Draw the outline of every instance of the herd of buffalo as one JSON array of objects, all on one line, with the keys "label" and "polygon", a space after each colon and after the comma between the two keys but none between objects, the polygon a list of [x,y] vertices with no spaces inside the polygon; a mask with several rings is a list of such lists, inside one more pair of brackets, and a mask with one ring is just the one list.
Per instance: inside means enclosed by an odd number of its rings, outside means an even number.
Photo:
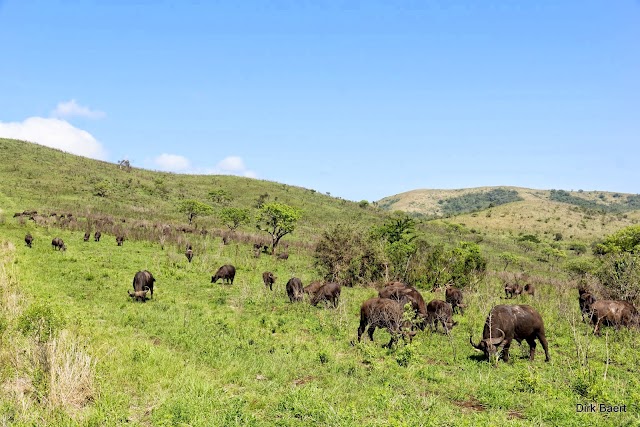
[{"label": "herd of buffalo", "polygon": [[[360,322],[357,332],[358,342],[366,331],[372,341],[376,328],[386,329],[392,337],[386,346],[391,347],[399,337],[411,340],[418,330],[424,330],[427,325],[437,332],[440,324],[447,335],[457,323],[453,319],[453,313],[464,314],[463,292],[450,284],[445,288],[445,301],[435,299],[426,304],[420,292],[415,288],[403,282],[392,281],[379,290],[378,296],[364,301],[360,310]],[[500,305],[493,306],[486,319],[481,340],[476,344],[470,335],[470,344],[488,358],[501,354],[503,360],[508,362],[510,345],[514,339],[519,343],[526,341],[530,348],[530,360],[534,359],[537,339],[545,351],[546,361],[550,360],[543,319],[531,305]],[[597,300],[591,292],[581,286],[578,299],[583,321],[590,321],[594,326],[594,334],[599,336],[601,326],[640,326],[640,313],[630,302],[617,300]],[[286,292],[291,303],[303,301],[307,297],[312,306],[325,303],[337,308],[341,291],[339,283],[316,281],[305,287],[299,278],[293,277],[285,285]],[[155,279],[148,270],[136,272],[133,281],[133,291],[127,291],[132,300],[145,302],[148,294],[152,299]],[[212,277],[211,284],[221,280],[223,284],[233,285],[236,272],[234,265],[227,264],[220,267]],[[504,289],[506,298],[513,298],[524,293],[535,297],[534,285],[507,284]],[[265,287],[271,291],[277,278],[268,270],[262,276]],[[66,246],[62,239],[57,237],[52,240],[53,249],[64,251]],[[185,255],[190,263],[194,255],[191,244],[187,244]],[[27,246],[31,249],[34,238],[28,233],[24,239]],[[117,246],[122,246],[125,237],[116,235]],[[100,239],[101,233],[96,231],[93,238],[97,243]],[[84,236],[85,243],[91,238],[88,232]]]}]

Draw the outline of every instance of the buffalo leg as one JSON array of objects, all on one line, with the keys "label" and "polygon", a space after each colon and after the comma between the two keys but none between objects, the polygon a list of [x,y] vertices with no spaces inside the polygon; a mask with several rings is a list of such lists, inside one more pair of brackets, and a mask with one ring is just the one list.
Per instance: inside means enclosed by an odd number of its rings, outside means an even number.
[{"label": "buffalo leg", "polygon": [[373,341],[374,340],[373,335],[375,331],[376,327],[375,325],[370,325],[367,331],[371,341]]},{"label": "buffalo leg", "polygon": [[361,337],[364,332],[367,325],[366,326],[366,322],[361,321],[361,322],[358,329],[358,342],[362,341],[361,340]]},{"label": "buffalo leg", "polygon": [[509,358],[509,351],[511,342],[509,339],[504,345],[502,352],[502,357],[504,361],[504,362],[508,362]]},{"label": "buffalo leg", "polygon": [[550,359],[548,351],[548,344],[546,338],[543,334],[538,334],[538,339],[542,345],[543,348],[545,352],[545,361],[549,363]]},{"label": "buffalo leg", "polygon": [[530,347],[530,353],[529,360],[532,361],[534,360],[535,354],[536,345],[535,338],[529,338],[526,340]]}]

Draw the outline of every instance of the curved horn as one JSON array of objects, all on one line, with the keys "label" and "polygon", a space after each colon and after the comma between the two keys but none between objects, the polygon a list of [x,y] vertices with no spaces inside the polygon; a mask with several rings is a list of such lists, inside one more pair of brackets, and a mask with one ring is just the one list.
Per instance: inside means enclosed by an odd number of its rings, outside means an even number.
[{"label": "curved horn", "polygon": [[495,337],[485,340],[489,343],[493,345],[497,345],[501,343],[504,340],[505,336],[505,332],[498,328],[495,330],[500,331],[501,335],[500,337]]},{"label": "curved horn", "polygon": [[482,350],[479,345],[479,344],[477,345],[473,343],[472,339],[472,335],[470,335],[469,341],[472,346],[477,350],[479,351],[483,351]]}]

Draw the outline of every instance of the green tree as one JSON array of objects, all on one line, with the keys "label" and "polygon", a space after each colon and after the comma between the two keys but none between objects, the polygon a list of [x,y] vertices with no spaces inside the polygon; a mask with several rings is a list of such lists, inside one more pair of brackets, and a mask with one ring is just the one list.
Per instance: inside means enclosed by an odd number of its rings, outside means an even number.
[{"label": "green tree", "polygon": [[227,207],[222,209],[220,213],[220,217],[225,226],[227,226],[232,232],[236,230],[240,225],[245,224],[250,222],[250,216],[249,209],[243,208]]},{"label": "green tree", "polygon": [[633,225],[624,228],[604,239],[602,243],[597,244],[594,249],[594,253],[601,254],[626,252],[633,253],[640,253],[640,225]]},{"label": "green tree", "polygon": [[518,261],[518,257],[515,255],[511,253],[507,252],[503,252],[498,256],[500,260],[504,262],[505,264],[503,270],[504,271],[506,271],[507,267],[511,264],[516,264]]},{"label": "green tree", "polygon": [[227,204],[233,200],[233,198],[230,192],[226,190],[222,189],[216,189],[218,190],[213,190],[208,193],[209,198],[215,203],[223,205]]},{"label": "green tree", "polygon": [[295,228],[297,221],[301,218],[302,214],[300,210],[285,204],[277,202],[262,204],[258,214],[256,227],[261,231],[268,233],[272,237],[271,252],[274,253],[275,249],[282,237],[293,232]]},{"label": "green tree", "polygon": [[411,257],[416,253],[417,248],[414,241],[417,237],[415,227],[416,221],[405,213],[397,211],[390,217],[385,222],[382,226],[374,227],[370,234],[372,238],[381,240],[383,242],[384,250],[388,258],[391,275],[392,278],[398,280],[406,280],[409,270]]},{"label": "green tree", "polygon": [[188,199],[180,202],[178,206],[178,211],[182,213],[187,215],[189,223],[190,225],[194,218],[198,216],[202,216],[211,214],[213,212],[213,208],[210,206],[197,200],[192,199]]}]

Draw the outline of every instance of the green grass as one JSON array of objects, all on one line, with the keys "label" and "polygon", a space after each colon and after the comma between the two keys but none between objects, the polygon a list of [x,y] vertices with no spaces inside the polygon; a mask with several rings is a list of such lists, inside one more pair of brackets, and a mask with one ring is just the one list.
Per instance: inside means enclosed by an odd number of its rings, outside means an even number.
[{"label": "green grass", "polygon": [[[470,306],[451,336],[426,332],[419,334],[410,345],[399,344],[393,351],[381,347],[389,339],[385,331],[376,331],[375,342],[355,343],[359,305],[376,292],[368,288],[344,288],[338,309],[333,310],[289,303],[283,285],[294,274],[307,283],[316,278],[307,257],[294,257],[283,263],[267,257],[253,259],[249,245],[211,245],[210,252],[188,264],[177,248],[160,249],[155,243],[132,241],[119,248],[109,239],[103,242],[82,242],[82,233],[30,228],[36,240],[31,251],[21,242],[26,229],[7,220],[0,228],[1,238],[14,244],[8,265],[13,266],[24,307],[46,303],[65,319],[65,326],[81,343],[95,361],[95,397],[80,414],[71,415],[62,408],[35,407],[40,424],[71,425],[311,425],[631,425],[638,420],[638,332],[608,330],[608,337],[592,338],[589,327],[581,323],[572,290],[549,285],[541,288],[539,298],[530,302],[540,310],[546,322],[552,362],[545,363],[539,346],[536,362],[528,362],[528,346],[512,346],[512,362],[495,367],[479,358],[468,343],[469,332],[477,338],[488,309],[500,301],[501,286],[491,279],[467,297]],[[155,298],[145,304],[132,302],[126,294],[135,271],[148,268],[157,278]],[[627,404],[627,414],[577,414],[574,404],[585,402]],[[234,285],[210,284],[210,278],[216,267],[229,261],[239,267]],[[13,413],[18,425],[26,418],[9,394],[0,399],[3,417]],[[278,277],[273,293],[266,290],[261,282],[261,271],[272,269]],[[62,237],[70,248],[64,254],[49,247],[54,234]],[[4,367],[2,381],[8,381],[16,375],[16,367]],[[11,319],[5,335],[19,335]],[[424,294],[426,300],[440,295]]]},{"label": "green grass", "polygon": [[[420,221],[420,229],[432,243],[456,244],[460,240],[478,241],[490,263],[486,279],[464,296],[469,307],[450,336],[426,331],[390,350],[381,346],[390,339],[386,331],[376,331],[375,342],[356,342],[360,304],[377,292],[367,287],[344,288],[337,310],[289,303],[283,286],[294,275],[306,284],[320,278],[314,267],[309,244],[336,221],[369,226],[385,219],[379,211],[292,186],[235,177],[174,175],[140,170],[120,171],[114,165],[81,158],[39,146],[0,139],[0,152],[13,157],[0,166],[3,183],[0,201],[0,425],[52,425],[335,426],[634,426],[640,424],[639,331],[607,328],[601,337],[593,337],[590,326],[581,323],[574,284],[564,277],[557,262],[539,262],[540,251],[523,252],[517,243],[518,233],[499,232],[472,222],[480,217],[465,216],[463,228],[439,221]],[[220,185],[236,196],[234,206],[249,207],[263,192],[306,211],[298,230],[284,239],[294,242],[287,262],[264,256],[254,258],[250,240],[237,239],[225,247],[218,237],[175,234],[161,247],[155,234],[136,233],[137,228],[156,222],[185,225],[174,206],[183,198],[201,198]],[[545,321],[552,361],[546,364],[539,344],[535,362],[528,362],[528,345],[511,345],[511,362],[494,365],[481,359],[468,342],[470,333],[478,341],[487,312],[498,303],[528,302],[540,311]],[[501,252],[518,254],[522,269],[536,280],[537,297],[503,300]],[[114,234],[105,228],[101,242],[83,242],[84,216],[124,218],[129,235],[123,247],[117,247]],[[136,270],[149,269],[157,279],[153,301],[135,303],[127,295]],[[69,211],[81,217],[79,226],[46,220],[40,223],[12,218],[13,213],[27,209],[61,212]],[[90,367],[79,373],[52,374],[60,365],[45,354],[91,358]],[[576,403],[627,404],[626,414],[576,413]],[[211,275],[226,262],[237,266],[234,285],[210,284]],[[37,313],[49,318],[56,338],[34,337]],[[55,382],[87,398],[75,405],[51,391]],[[93,181],[110,180],[113,192],[106,197],[93,196]],[[278,277],[272,293],[265,289],[260,275],[268,269]],[[493,220],[508,221],[510,204],[495,208]],[[50,241],[59,235],[69,247],[66,252],[53,251]],[[190,265],[183,254],[186,239],[194,244],[195,258]],[[199,226],[212,230],[220,226],[214,217],[199,220]],[[25,247],[23,237],[29,231],[35,238],[33,249]],[[524,229],[550,242],[552,234],[534,229]],[[74,343],[55,354],[52,342]],[[426,301],[444,296],[422,290]],[[77,386],[88,378],[83,390]]]}]

